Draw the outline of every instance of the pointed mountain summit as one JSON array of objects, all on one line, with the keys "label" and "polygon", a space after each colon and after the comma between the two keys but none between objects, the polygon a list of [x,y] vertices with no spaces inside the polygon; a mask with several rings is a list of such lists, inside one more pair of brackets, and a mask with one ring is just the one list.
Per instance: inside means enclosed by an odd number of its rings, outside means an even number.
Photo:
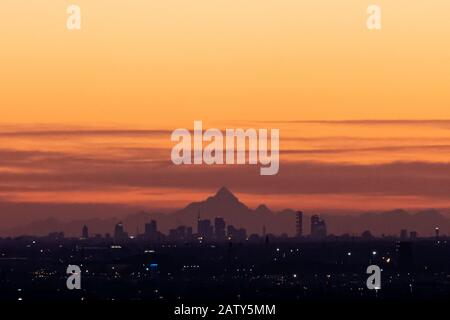
[{"label": "pointed mountain summit", "polygon": [[200,214],[201,219],[208,219],[212,221],[217,217],[221,217],[226,220],[227,224],[233,224],[237,226],[244,225],[247,220],[254,218],[254,212],[239,200],[230,190],[225,187],[222,187],[212,196],[203,201],[191,203],[183,209],[179,210],[173,214],[182,224],[190,225],[197,220],[198,214]]},{"label": "pointed mountain summit", "polygon": [[235,213],[244,211],[248,211],[250,209],[246,205],[239,201],[239,200],[230,190],[225,187],[221,187],[215,195],[207,198],[206,201],[200,202],[202,209],[208,211],[212,211],[211,214],[215,211],[226,211],[227,215]]},{"label": "pointed mountain summit", "polygon": [[225,187],[221,187],[214,196],[209,198],[214,198],[217,200],[230,201],[239,202],[238,198],[228,189]]}]

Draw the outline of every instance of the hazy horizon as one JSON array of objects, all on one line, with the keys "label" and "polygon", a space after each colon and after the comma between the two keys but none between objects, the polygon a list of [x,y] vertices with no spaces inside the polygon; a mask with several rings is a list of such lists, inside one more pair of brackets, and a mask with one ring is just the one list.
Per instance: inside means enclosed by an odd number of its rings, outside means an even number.
[{"label": "hazy horizon", "polygon": [[[98,233],[106,233],[116,222],[125,221],[129,223],[128,227],[132,230],[142,228],[150,219],[154,219],[161,223],[164,231],[182,224],[194,227],[198,214],[202,214],[203,218],[212,220],[216,217],[231,218],[234,226],[241,227],[255,226],[248,219],[258,219],[260,224],[263,216],[273,222],[265,221],[269,224],[268,231],[277,234],[285,233],[294,235],[294,212],[303,208],[271,208],[262,203],[256,207],[249,207],[231,192],[229,197],[220,196],[220,191],[229,189],[222,187],[218,193],[212,194],[201,201],[186,203],[183,208],[156,210],[143,207],[114,204],[66,204],[10,203],[0,202],[0,215],[13,216],[17,219],[1,226],[0,235],[14,236],[27,235],[45,235],[51,232],[64,231],[72,236],[77,236],[82,225],[91,223]],[[421,235],[432,236],[435,226],[440,226],[443,233],[450,231],[450,209],[431,209],[413,210],[394,209],[386,211],[354,211],[310,210],[304,211],[305,216],[304,227],[306,231],[309,227],[309,216],[318,215],[332,220],[331,233],[338,234],[346,233],[353,234],[359,234],[366,229],[377,235],[383,234],[383,230],[390,230],[394,235],[399,229],[410,228],[421,231]],[[391,225],[386,229],[383,225],[386,219],[391,219],[396,225]],[[378,221],[372,221],[374,213]],[[252,232],[258,232],[258,228]]]}]

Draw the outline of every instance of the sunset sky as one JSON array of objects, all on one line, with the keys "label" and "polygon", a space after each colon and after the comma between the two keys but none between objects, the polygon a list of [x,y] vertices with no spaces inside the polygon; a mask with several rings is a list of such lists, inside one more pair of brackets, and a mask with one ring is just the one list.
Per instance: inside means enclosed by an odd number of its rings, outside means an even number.
[{"label": "sunset sky", "polygon": [[[243,1],[217,0],[95,0],[52,1],[48,0],[1,0],[0,5],[0,201],[13,202],[142,204],[159,208],[177,207],[211,194],[225,184],[250,206],[263,202],[272,208],[341,209],[450,208],[450,25],[448,0],[417,0],[375,1],[382,8],[382,30],[369,32],[366,27],[366,9],[373,1],[347,0],[247,0]],[[279,128],[281,132],[281,161],[279,174],[271,177],[260,177],[258,168],[249,166],[175,167],[170,161],[170,133],[177,128],[192,129],[194,120],[202,120],[205,128]],[[74,3],[82,9],[82,31],[66,30],[67,6]]]}]

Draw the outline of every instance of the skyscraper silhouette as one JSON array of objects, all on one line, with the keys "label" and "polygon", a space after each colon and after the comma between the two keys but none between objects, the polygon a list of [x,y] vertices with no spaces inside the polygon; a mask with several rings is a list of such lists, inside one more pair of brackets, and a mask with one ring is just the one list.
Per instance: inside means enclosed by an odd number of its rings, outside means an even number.
[{"label": "skyscraper silhouette", "polygon": [[326,237],[327,233],[326,222],[317,215],[313,215],[311,218],[311,237],[314,238],[322,238]]},{"label": "skyscraper silhouette", "polygon": [[296,216],[296,236],[298,237],[302,237],[303,233],[303,212],[301,211],[297,211]]},{"label": "skyscraper silhouette", "polygon": [[214,231],[216,240],[220,241],[224,241],[226,237],[225,224],[226,226],[224,218],[216,217],[214,223]]},{"label": "skyscraper silhouette", "polygon": [[151,220],[150,222],[145,224],[145,230],[144,232],[145,236],[149,237],[153,237],[156,236],[157,230],[157,223],[155,220]]},{"label": "skyscraper silhouette", "polygon": [[88,227],[85,224],[82,229],[82,239],[88,239],[89,237]]},{"label": "skyscraper silhouette", "polygon": [[124,240],[128,238],[128,234],[124,231],[124,228],[122,222],[118,222],[120,223],[116,224],[114,232],[114,236],[115,240]]},{"label": "skyscraper silhouette", "polygon": [[211,225],[211,221],[206,219],[204,220],[200,220],[199,218],[197,228],[198,228],[197,232],[199,237],[200,237],[204,240],[207,239],[211,239],[213,235],[213,226]]}]

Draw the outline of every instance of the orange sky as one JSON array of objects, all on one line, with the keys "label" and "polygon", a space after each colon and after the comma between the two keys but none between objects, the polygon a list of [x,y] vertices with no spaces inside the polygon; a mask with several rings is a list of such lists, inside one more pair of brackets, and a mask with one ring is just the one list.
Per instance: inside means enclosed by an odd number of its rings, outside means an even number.
[{"label": "orange sky", "polygon": [[[66,1],[34,0],[1,0],[0,5],[0,151],[4,154],[0,163],[0,197],[13,201],[116,202],[137,202],[160,206],[179,205],[213,192],[228,176],[231,189],[240,192],[244,201],[255,204],[262,198],[272,206],[353,208],[358,207],[450,207],[450,199],[436,190],[450,189],[447,177],[450,152],[450,122],[426,122],[427,119],[450,120],[450,21],[448,17],[450,2],[446,0],[415,0],[375,1],[382,7],[382,31],[366,30],[366,8],[372,1],[344,0],[247,0],[243,1],[217,0],[127,0],[80,0]],[[197,173],[205,183],[196,181],[197,167],[192,173],[176,172],[161,163],[169,162],[170,131],[180,127],[192,128],[193,120],[203,120],[205,128],[248,127],[281,129],[282,157],[279,176],[270,178],[250,175],[245,182],[238,179],[239,171],[227,168],[222,175],[209,168]],[[82,31],[66,30],[66,7],[74,2],[82,8]],[[417,162],[430,165],[404,169],[424,188],[411,188],[398,171],[386,166],[399,161],[403,163]],[[309,172],[309,190],[288,182],[293,175],[299,182]],[[336,177],[320,174],[322,164],[333,172],[343,170],[347,175]],[[373,120],[357,122],[301,122],[307,120],[353,120]],[[136,169],[153,172],[144,183]],[[379,119],[416,120],[386,123],[374,121]],[[84,175],[86,180],[99,179],[97,186],[76,178]],[[129,132],[133,130],[161,130],[157,132]],[[353,187],[342,187],[346,178]],[[378,180],[390,186],[383,189]],[[178,199],[171,198],[175,190]],[[285,193],[279,194],[274,185]]]},{"label": "orange sky", "polygon": [[[450,118],[450,47],[447,43],[450,37],[449,2],[445,0],[417,0],[377,1],[382,7],[382,30],[378,32],[366,30],[366,10],[371,1],[345,0],[248,0],[244,1],[212,0],[183,1],[111,0],[98,1],[2,0],[0,6],[0,50],[2,122],[63,123],[117,123],[179,126],[195,119],[206,121],[230,120],[301,119],[425,119]],[[66,30],[66,6],[71,3],[77,3],[82,9],[82,31],[75,32]]]}]

